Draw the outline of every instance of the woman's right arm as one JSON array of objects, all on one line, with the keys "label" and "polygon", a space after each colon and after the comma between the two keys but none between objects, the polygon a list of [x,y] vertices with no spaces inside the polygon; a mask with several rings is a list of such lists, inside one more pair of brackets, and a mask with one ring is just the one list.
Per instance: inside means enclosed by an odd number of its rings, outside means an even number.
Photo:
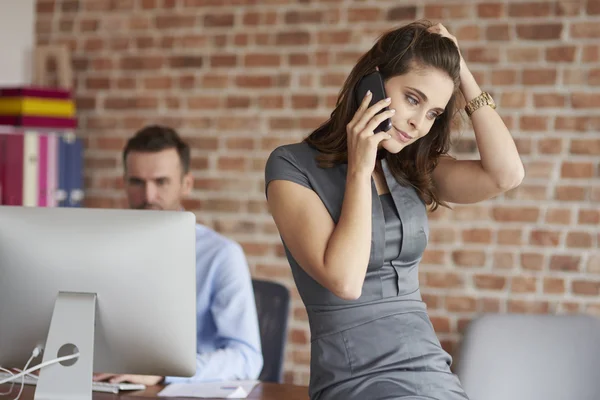
[{"label": "woman's right arm", "polygon": [[267,198],[269,209],[284,242],[294,258],[307,274],[340,298],[351,300],[360,297],[370,255],[372,194],[371,190],[371,175],[374,169],[378,143],[391,137],[384,131],[373,135],[373,130],[384,120],[394,114],[392,110],[376,115],[375,114],[390,103],[382,101],[368,108],[370,93],[363,101],[353,119],[348,125],[348,173],[341,213],[336,226],[319,196],[313,191],[293,182],[284,180],[274,180],[267,187]]}]

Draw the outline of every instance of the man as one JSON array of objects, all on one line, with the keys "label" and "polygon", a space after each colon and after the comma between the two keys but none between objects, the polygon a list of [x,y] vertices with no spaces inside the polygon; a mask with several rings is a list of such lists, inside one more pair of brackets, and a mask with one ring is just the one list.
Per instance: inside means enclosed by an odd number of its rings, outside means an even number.
[{"label": "man", "polygon": [[[197,310],[197,371],[193,378],[100,374],[93,379],[120,383],[125,381],[150,385],[161,383],[214,381],[223,380],[256,379],[261,371],[263,362],[255,301],[248,267],[243,251],[237,243],[198,223],[196,228]],[[154,125],[145,127],[129,140],[123,152],[125,187],[130,208],[153,210],[182,210],[182,199],[190,193],[193,185],[193,178],[190,172],[190,148],[172,128]]]}]

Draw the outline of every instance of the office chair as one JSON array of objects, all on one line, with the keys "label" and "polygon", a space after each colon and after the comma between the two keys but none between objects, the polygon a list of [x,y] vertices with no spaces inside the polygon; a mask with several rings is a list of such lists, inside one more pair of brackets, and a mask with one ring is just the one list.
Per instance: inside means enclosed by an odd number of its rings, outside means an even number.
[{"label": "office chair", "polygon": [[470,400],[600,400],[600,320],[586,315],[487,314],[473,320],[468,327],[457,356],[456,371]]},{"label": "office chair", "polygon": [[258,380],[265,382],[283,383],[283,366],[287,336],[287,328],[289,311],[290,297],[289,290],[284,286],[278,283],[263,280],[253,279],[252,281],[253,285],[258,317],[263,357],[263,367]]}]

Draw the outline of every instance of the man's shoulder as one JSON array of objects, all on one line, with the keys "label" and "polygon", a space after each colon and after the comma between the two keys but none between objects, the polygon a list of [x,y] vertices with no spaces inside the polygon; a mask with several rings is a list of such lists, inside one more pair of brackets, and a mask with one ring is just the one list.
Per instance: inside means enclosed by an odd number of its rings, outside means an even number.
[{"label": "man's shoulder", "polygon": [[207,226],[197,223],[196,226],[196,250],[198,255],[209,253],[215,255],[219,254],[223,252],[237,251],[241,250],[241,246],[234,240],[219,233]]}]

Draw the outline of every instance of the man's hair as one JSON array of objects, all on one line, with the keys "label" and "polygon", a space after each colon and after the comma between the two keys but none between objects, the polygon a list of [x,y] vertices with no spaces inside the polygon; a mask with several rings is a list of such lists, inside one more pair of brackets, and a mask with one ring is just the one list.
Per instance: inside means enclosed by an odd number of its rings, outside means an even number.
[{"label": "man's hair", "polygon": [[180,159],[183,174],[188,174],[190,167],[190,148],[188,144],[181,139],[177,132],[173,129],[165,126],[155,125],[149,125],[138,131],[133,137],[129,139],[123,151],[123,164],[126,165],[126,161],[127,155],[131,152],[158,152],[169,149],[176,149]]}]

